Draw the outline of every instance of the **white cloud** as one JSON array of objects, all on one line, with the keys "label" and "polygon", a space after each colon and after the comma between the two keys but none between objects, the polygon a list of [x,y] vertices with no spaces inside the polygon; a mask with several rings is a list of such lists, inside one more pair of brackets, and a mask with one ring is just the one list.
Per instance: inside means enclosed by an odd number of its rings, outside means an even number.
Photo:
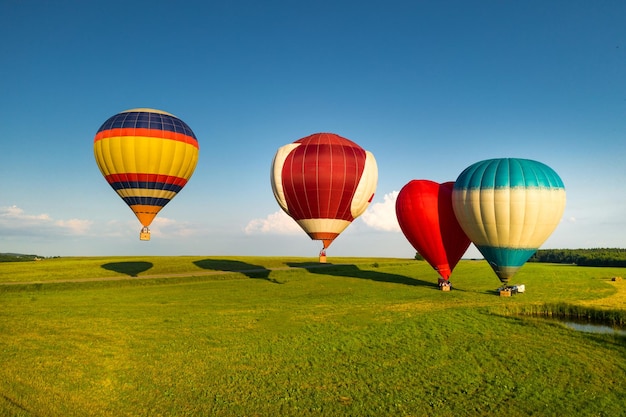
[{"label": "white cloud", "polygon": [[150,227],[151,232],[156,236],[169,236],[188,237],[197,234],[198,230],[188,222],[180,222],[176,220],[163,217],[156,217]]},{"label": "white cloud", "polygon": [[395,208],[396,201],[399,191],[392,191],[392,192],[384,195],[384,199],[382,203],[377,203],[371,204],[369,208],[362,214],[361,218],[366,225],[377,230],[399,232],[400,228],[397,220]]},{"label": "white cloud", "polygon": [[92,224],[90,220],[79,219],[55,220],[47,214],[28,214],[22,209],[14,205],[7,207],[0,207],[0,234],[11,235],[46,236],[53,234],[70,235],[83,235],[88,233]]},{"label": "white cloud", "polygon": [[290,235],[302,233],[302,230],[298,224],[282,210],[270,214],[265,218],[252,220],[245,226],[244,230],[246,234],[265,234],[269,233],[278,234],[286,234]]},{"label": "white cloud", "polygon": [[77,219],[71,219],[67,220],[58,220],[54,222],[55,225],[70,232],[70,234],[83,235],[88,233],[90,229],[93,222],[89,220]]},{"label": "white cloud", "polygon": [[23,223],[21,224],[34,224],[51,220],[49,215],[45,214],[33,215],[26,215],[22,209],[14,205],[9,207],[0,207],[0,221],[8,222],[9,221],[13,222],[18,221]]},{"label": "white cloud", "polygon": [[[401,231],[395,213],[395,204],[398,193],[398,190],[385,195],[382,203],[371,204],[369,208],[359,217],[366,226],[377,230],[397,232]],[[244,228],[246,234],[284,234],[292,235],[302,233],[302,230],[296,222],[284,212],[281,210],[273,213],[264,218],[251,220]]]},{"label": "white cloud", "polygon": [[137,221],[129,221],[109,220],[98,232],[98,236],[105,237],[111,237],[118,238],[129,235],[129,230],[131,230],[138,233],[141,226]]}]

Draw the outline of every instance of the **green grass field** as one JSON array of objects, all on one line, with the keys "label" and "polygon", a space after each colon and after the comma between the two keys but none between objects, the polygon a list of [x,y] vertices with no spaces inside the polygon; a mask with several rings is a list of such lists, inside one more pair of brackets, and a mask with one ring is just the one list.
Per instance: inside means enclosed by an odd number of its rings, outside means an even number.
[{"label": "green grass field", "polygon": [[626,317],[626,281],[611,282],[611,276],[626,276],[625,268],[588,268],[560,265],[526,264],[512,283],[526,284],[526,293],[507,298],[495,295],[500,283],[485,261],[461,261],[451,279],[455,288],[449,293],[437,290],[435,272],[423,261],[398,259],[328,258],[332,265],[320,266],[313,258],[218,257],[135,257],[131,258],[59,258],[34,262],[0,263],[0,375],[0,416],[532,416],[618,416],[626,414],[626,338],[617,335],[584,333],[572,330],[557,321],[518,313],[558,309],[610,313],[609,317]]}]

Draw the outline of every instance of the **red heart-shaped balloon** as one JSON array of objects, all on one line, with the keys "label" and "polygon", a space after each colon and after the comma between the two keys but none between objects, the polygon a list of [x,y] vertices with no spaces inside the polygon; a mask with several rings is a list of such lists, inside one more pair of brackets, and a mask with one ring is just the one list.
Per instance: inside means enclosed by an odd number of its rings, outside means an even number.
[{"label": "red heart-shaped balloon", "polygon": [[470,240],[460,226],[454,213],[451,199],[454,182],[448,182],[441,184],[427,180],[412,180],[403,187],[397,196],[396,205],[396,215],[401,229],[406,238],[421,256],[435,269],[444,280],[448,280],[453,270],[470,245]]}]

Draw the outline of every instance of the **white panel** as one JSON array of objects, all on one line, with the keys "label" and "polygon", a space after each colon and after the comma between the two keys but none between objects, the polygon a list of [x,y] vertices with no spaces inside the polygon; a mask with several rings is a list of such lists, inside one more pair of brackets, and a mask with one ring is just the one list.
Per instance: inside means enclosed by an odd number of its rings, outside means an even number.
[{"label": "white panel", "polygon": [[304,219],[302,220],[297,220],[297,223],[305,230],[309,233],[335,233],[339,234],[349,226],[350,222],[345,220],[331,219]]},{"label": "white panel", "polygon": [[351,203],[351,214],[353,218],[356,218],[362,214],[367,208],[370,202],[370,199],[376,190],[378,175],[378,170],[376,161],[372,153],[366,150],[366,156],[364,169]]},{"label": "white panel", "polygon": [[301,145],[298,143],[291,143],[279,148],[273,160],[270,174],[271,186],[276,200],[282,209],[288,214],[289,213],[282,183],[282,170],[286,159],[293,149]]},{"label": "white panel", "polygon": [[564,189],[512,188],[514,189],[458,190],[453,191],[453,206],[456,217],[465,232],[476,245],[499,247],[524,248],[539,248],[552,233],[560,221],[565,208],[566,196]]}]

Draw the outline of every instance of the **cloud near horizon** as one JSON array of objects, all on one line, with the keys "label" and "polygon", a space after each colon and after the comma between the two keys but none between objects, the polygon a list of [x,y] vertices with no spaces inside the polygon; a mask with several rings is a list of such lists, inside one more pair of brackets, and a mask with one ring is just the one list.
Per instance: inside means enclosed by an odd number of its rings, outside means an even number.
[{"label": "cloud near horizon", "polygon": [[269,233],[285,235],[292,235],[302,233],[302,230],[298,224],[282,210],[280,210],[270,214],[264,218],[251,220],[245,227],[244,230],[246,234],[262,234]]},{"label": "cloud near horizon", "polygon": [[22,209],[14,205],[6,207],[0,207],[0,234],[7,235],[49,236],[53,234],[70,235],[84,235],[89,232],[93,223],[92,221],[83,219],[65,219],[55,220],[47,214],[28,214]]},{"label": "cloud near horizon", "polygon": [[[399,232],[400,228],[395,213],[395,202],[399,191],[393,191],[384,196],[383,202],[371,204],[367,210],[360,217],[365,225],[373,229],[382,231]],[[296,222],[283,211],[280,210],[270,214],[264,218],[259,218],[249,221],[244,230],[246,234],[271,234],[289,235],[302,233],[302,230]]]},{"label": "cloud near horizon", "polygon": [[181,222],[170,218],[160,217],[156,217],[150,227],[152,233],[157,236],[166,236],[189,237],[198,234],[200,231],[188,222]]},{"label": "cloud near horizon", "polygon": [[383,202],[371,204],[370,206],[361,217],[364,223],[368,226],[376,230],[394,232],[400,232],[401,230],[396,216],[395,207],[396,201],[399,191],[393,191],[384,195]]}]

